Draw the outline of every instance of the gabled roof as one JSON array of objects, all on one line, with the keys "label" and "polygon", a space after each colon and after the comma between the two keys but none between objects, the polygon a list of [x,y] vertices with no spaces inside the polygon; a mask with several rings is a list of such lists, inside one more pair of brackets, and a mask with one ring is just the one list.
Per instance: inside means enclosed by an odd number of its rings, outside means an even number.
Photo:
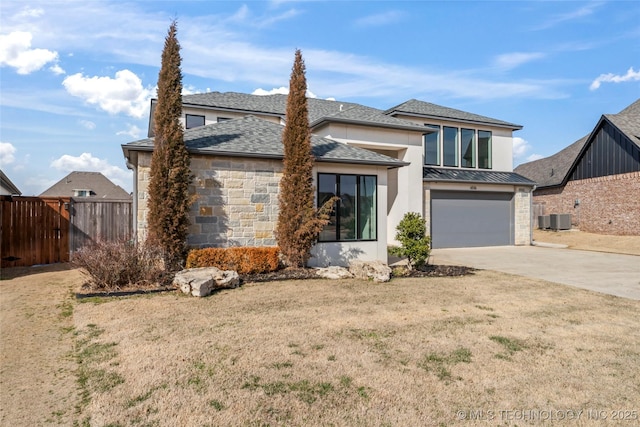
[{"label": "gabled roof", "polygon": [[434,181],[449,182],[479,183],[500,184],[531,186],[535,185],[535,182],[523,176],[513,172],[504,172],[488,170],[477,170],[463,169],[443,168],[423,167],[423,181],[434,182]]},{"label": "gabled roof", "polygon": [[514,130],[522,129],[523,126],[488,117],[451,108],[442,106],[419,100],[412,99],[389,109],[385,111],[385,114],[393,116],[399,114],[403,114],[435,119],[448,119],[476,124],[481,124],[507,128]]},{"label": "gabled roof", "polygon": [[[236,119],[189,129],[184,131],[184,141],[189,152],[196,154],[206,154],[239,157],[268,158],[282,159],[284,154],[283,150],[282,137],[284,126],[249,115],[243,118]],[[317,162],[330,162],[356,164],[378,165],[393,168],[408,165],[404,162],[378,153],[337,142],[333,140],[312,135],[311,139],[312,147],[312,152]],[[122,145],[126,157],[129,157],[128,151],[153,151],[154,142],[152,138],[148,138]]]},{"label": "gabled roof", "polygon": [[18,195],[18,196],[22,194],[21,192],[15,185],[1,169],[0,171],[0,186],[8,191],[10,195]]},{"label": "gabled roof", "polygon": [[[425,127],[411,122],[388,116],[381,110],[353,103],[312,98],[308,98],[307,102],[309,121],[312,128],[326,122],[339,122],[418,131],[425,133]],[[287,95],[280,94],[266,95],[254,95],[231,92],[222,93],[218,92],[210,92],[201,94],[186,95],[182,97],[184,106],[208,107],[237,112],[243,112],[248,114],[259,113],[278,116],[284,119],[286,113]]]},{"label": "gabled roof", "polygon": [[604,121],[609,122],[640,148],[640,98],[617,114],[604,114],[600,119],[590,134],[580,139],[554,155],[520,165],[513,170],[537,182],[538,188],[560,186],[565,184],[582,155],[588,148]]},{"label": "gabled roof", "polygon": [[131,195],[121,187],[115,184],[99,172],[74,171],[40,194],[41,197],[74,197],[74,190],[91,190],[94,194],[89,197],[77,197],[83,199],[120,200],[131,200]]},{"label": "gabled roof", "polygon": [[514,170],[514,172],[523,175],[536,182],[538,187],[549,187],[561,185],[568,174],[573,163],[585,145],[589,136],[587,135],[552,156],[519,165]]}]

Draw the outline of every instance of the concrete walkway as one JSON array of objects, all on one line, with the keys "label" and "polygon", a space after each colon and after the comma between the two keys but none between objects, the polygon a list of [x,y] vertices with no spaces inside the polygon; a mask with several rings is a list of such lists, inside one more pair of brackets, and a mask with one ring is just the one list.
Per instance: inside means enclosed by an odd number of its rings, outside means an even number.
[{"label": "concrete walkway", "polygon": [[480,269],[494,270],[559,283],[626,298],[640,300],[640,256],[596,252],[533,246],[503,246],[498,247],[442,249],[434,249],[429,262],[433,264],[463,265]]}]

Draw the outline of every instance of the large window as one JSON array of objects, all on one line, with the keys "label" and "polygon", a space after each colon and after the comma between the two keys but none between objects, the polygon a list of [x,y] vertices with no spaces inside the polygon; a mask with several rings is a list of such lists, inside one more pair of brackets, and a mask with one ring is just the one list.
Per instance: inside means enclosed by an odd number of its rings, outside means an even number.
[{"label": "large window", "polygon": [[425,165],[440,165],[440,125],[432,125],[426,124],[425,126],[434,131],[428,134],[424,134],[425,150]]},{"label": "large window", "polygon": [[461,157],[460,161],[461,163],[461,167],[468,168],[475,168],[476,158],[475,152],[476,148],[475,139],[475,129],[466,129],[462,128],[461,131]]},{"label": "large window", "polygon": [[377,198],[376,194],[377,184],[377,177],[370,175],[355,175],[318,173],[318,205],[321,206],[335,195],[339,198],[335,206],[329,222],[320,233],[319,241],[377,240]]},{"label": "large window", "polygon": [[458,166],[458,128],[448,127],[445,126],[443,129],[443,166]]},{"label": "large window", "polygon": [[478,167],[484,169],[491,169],[492,167],[491,161],[492,155],[492,133],[489,131],[484,131],[480,130],[478,133]]},{"label": "large window", "polygon": [[492,131],[453,127],[425,124],[425,126],[436,132],[424,135],[424,165],[437,166],[488,169],[492,168]]},{"label": "large window", "polygon": [[185,125],[186,129],[188,129],[205,125],[205,116],[197,115],[186,114],[185,121]]}]

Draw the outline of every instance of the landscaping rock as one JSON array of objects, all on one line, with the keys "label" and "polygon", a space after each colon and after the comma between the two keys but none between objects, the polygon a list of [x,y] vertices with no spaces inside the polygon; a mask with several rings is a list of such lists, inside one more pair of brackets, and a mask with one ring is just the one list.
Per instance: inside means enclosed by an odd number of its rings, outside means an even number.
[{"label": "landscaping rock", "polygon": [[337,266],[330,266],[323,268],[316,268],[317,275],[323,278],[330,279],[345,279],[354,277],[352,273],[347,269],[343,267]]},{"label": "landscaping rock", "polygon": [[223,270],[213,267],[204,267],[200,268],[186,269],[181,271],[176,274],[173,280],[173,284],[181,289],[183,293],[190,294],[197,297],[202,297],[210,295],[215,289],[231,288],[235,288],[239,286],[240,280],[238,273],[232,270]]},{"label": "landscaping rock", "polygon": [[366,280],[372,280],[375,282],[388,282],[390,279],[392,271],[390,267],[380,261],[362,261],[356,260],[350,262],[349,270],[354,276],[354,277]]}]

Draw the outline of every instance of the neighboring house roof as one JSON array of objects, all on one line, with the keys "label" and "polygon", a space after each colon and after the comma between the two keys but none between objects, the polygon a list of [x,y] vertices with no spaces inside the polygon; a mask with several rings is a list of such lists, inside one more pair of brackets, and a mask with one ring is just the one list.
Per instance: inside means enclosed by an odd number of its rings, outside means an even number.
[{"label": "neighboring house roof", "polygon": [[633,142],[640,147],[640,98],[617,114],[606,114],[603,116],[607,119],[623,133]]},{"label": "neighboring house roof", "polygon": [[[408,121],[388,116],[381,110],[353,103],[312,98],[308,98],[307,102],[309,121],[312,128],[326,122],[342,122],[372,126],[387,127],[425,132],[425,127]],[[207,107],[238,112],[270,114],[285,118],[287,101],[287,95],[280,94],[266,95],[255,95],[230,92],[223,93],[217,92],[188,95],[183,96],[183,106]]]},{"label": "neighboring house roof", "polygon": [[607,121],[630,139],[635,144],[640,148],[640,98],[617,114],[604,114],[600,119],[590,134],[585,136],[552,156],[519,165],[514,171],[536,181],[538,188],[560,186],[565,184],[582,155],[593,141],[603,122]]},{"label": "neighboring house roof", "polygon": [[[121,187],[115,184],[99,172],[74,171],[40,194],[41,197],[75,197],[85,199],[124,200],[130,200],[132,196]],[[91,190],[91,197],[80,197],[74,196],[74,190]]]},{"label": "neighboring house roof", "polygon": [[10,195],[21,195],[22,193],[1,169],[0,171],[0,187],[5,190]]},{"label": "neighboring house roof", "polygon": [[427,167],[423,167],[423,180],[430,182],[438,181],[443,182],[463,182],[467,183],[500,184],[534,186],[535,182],[523,176],[513,172],[505,172],[486,170],[454,169]]},{"label": "neighboring house roof", "polygon": [[451,108],[438,105],[414,99],[412,99],[389,109],[384,114],[391,115],[403,114],[435,119],[447,119],[477,124],[481,124],[507,128],[514,130],[522,129],[521,125],[515,124],[500,120]]},{"label": "neighboring house roof", "polygon": [[587,135],[552,156],[519,165],[513,171],[525,176],[536,182],[538,187],[548,187],[561,185],[565,178],[568,174],[573,164],[589,138]]},{"label": "neighboring house roof", "polygon": [[[236,119],[184,130],[184,141],[188,151],[195,154],[206,154],[239,157],[268,158],[280,159],[284,157],[282,138],[284,126],[249,115],[243,118]],[[389,167],[400,167],[408,164],[394,158],[325,138],[312,135],[311,139],[312,147],[312,152],[317,161],[324,162],[377,165]],[[153,138],[149,138],[122,145],[126,157],[130,156],[128,151],[152,151],[154,146]]]}]

